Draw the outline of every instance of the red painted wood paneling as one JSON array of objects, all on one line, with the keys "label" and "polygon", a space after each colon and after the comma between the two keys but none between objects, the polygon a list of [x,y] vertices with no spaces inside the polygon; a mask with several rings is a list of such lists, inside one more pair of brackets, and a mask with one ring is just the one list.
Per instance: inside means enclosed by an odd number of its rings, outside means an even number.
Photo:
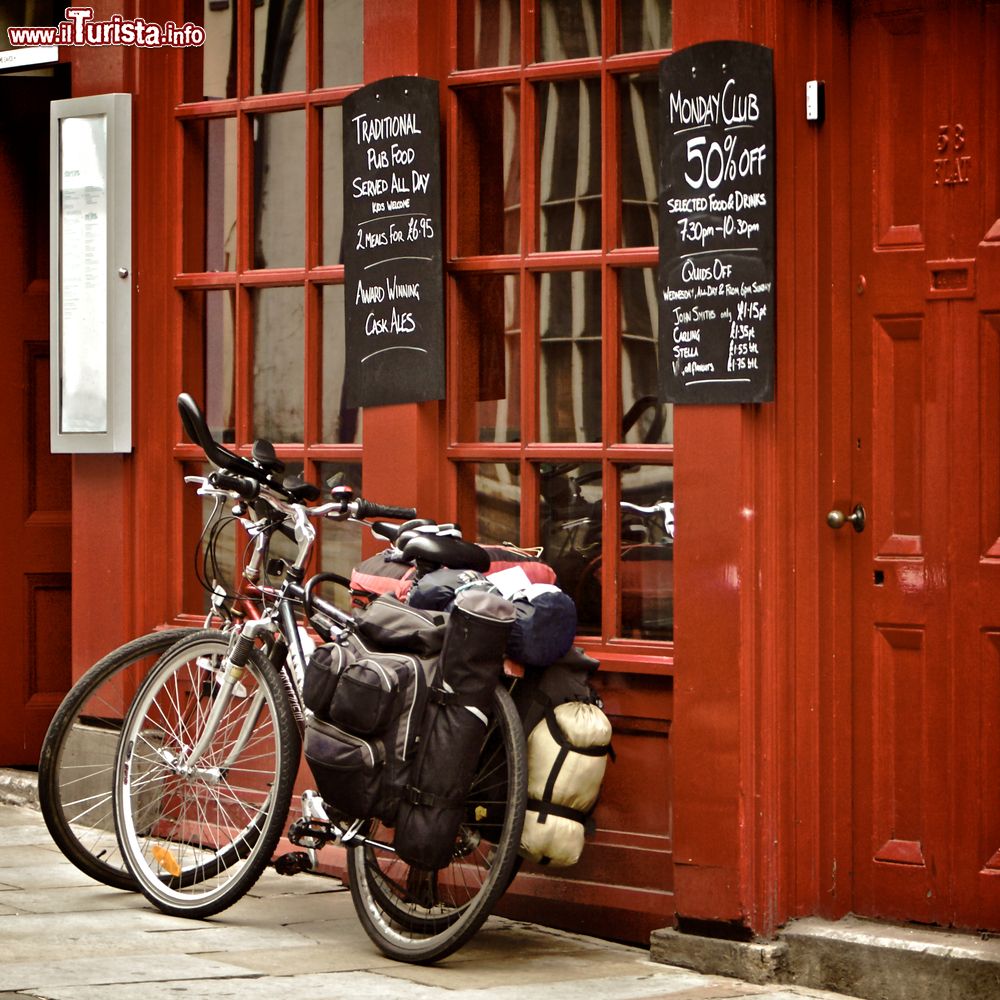
[{"label": "red painted wood paneling", "polygon": [[0,133],[0,227],[5,235],[0,252],[0,299],[4,304],[0,374],[0,420],[6,444],[9,482],[4,571],[0,597],[8,617],[6,666],[0,673],[0,700],[6,709],[0,732],[0,765],[35,763],[48,722],[70,684],[71,623],[69,616],[70,556],[71,458],[49,455],[49,283],[47,269],[48,221],[48,107],[51,100],[65,95],[64,77],[0,78],[0,98],[6,110]]}]

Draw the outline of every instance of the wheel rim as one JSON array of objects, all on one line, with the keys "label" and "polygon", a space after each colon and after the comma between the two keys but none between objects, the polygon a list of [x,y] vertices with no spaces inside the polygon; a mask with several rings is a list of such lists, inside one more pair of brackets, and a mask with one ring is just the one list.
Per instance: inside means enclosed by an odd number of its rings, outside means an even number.
[{"label": "wheel rim", "polygon": [[186,758],[200,736],[218,690],[216,669],[225,652],[225,642],[207,642],[185,646],[181,662],[165,662],[140,692],[126,722],[119,762],[119,822],[121,843],[132,873],[154,899],[179,907],[200,905],[222,894],[258,850],[262,828],[274,804],[274,782],[282,763],[272,694],[251,662],[243,676],[212,741],[197,762]]},{"label": "wheel rim", "polygon": [[[495,900],[512,880],[518,863],[517,848],[524,816],[523,799],[526,791],[523,767],[512,776],[507,768],[510,755],[519,751],[512,745],[518,739],[523,757],[523,735],[517,722],[516,733],[510,730],[514,710],[505,691],[497,695],[508,703],[497,712],[466,801],[466,818],[456,837],[452,863],[440,870],[430,871],[412,868],[392,851],[368,844],[350,851],[349,861],[352,892],[369,934],[381,948],[394,956],[420,962],[442,957],[459,947],[481,924]],[[368,833],[369,839],[391,845],[392,830],[372,822]],[[505,716],[506,731],[499,725]]]},{"label": "wheel rim", "polygon": [[196,631],[191,628],[150,633],[108,654],[78,680],[65,699],[46,736],[39,764],[39,792],[42,811],[50,832],[63,854],[89,876],[115,887],[134,890],[137,886],[120,854],[114,827],[112,792],[115,760],[124,712],[137,688],[160,656],[170,646]]}]

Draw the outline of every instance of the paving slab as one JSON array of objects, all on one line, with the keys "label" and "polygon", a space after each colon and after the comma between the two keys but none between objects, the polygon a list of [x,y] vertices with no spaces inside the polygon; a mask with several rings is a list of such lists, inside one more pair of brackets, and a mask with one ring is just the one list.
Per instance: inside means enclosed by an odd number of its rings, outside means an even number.
[{"label": "paving slab", "polygon": [[13,997],[47,1000],[203,1000],[275,1000],[293,995],[371,1000],[612,1000],[725,1000],[752,996],[773,1000],[799,1000],[808,995],[834,1000],[834,994],[813,994],[785,986],[764,986],[652,962],[648,950],[493,917],[464,949],[429,968],[396,962],[383,955],[369,939],[357,917],[348,890],[335,879],[306,875],[285,878],[270,869],[244,899],[217,917],[199,921],[163,915],[138,894],[111,889],[86,879],[50,845],[39,814],[29,807],[0,805],[0,920],[0,1000]]}]

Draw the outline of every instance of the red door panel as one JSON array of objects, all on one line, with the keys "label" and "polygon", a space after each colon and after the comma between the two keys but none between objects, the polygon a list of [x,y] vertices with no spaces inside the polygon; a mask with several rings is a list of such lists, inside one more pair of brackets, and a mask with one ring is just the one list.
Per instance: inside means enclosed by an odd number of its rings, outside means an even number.
[{"label": "red door panel", "polygon": [[869,916],[975,927],[1000,925],[1000,814],[988,778],[1000,744],[1000,415],[1000,329],[995,235],[1000,206],[996,177],[997,61],[998,5],[970,0],[931,0],[920,5],[875,0],[854,5],[852,32],[852,266],[858,280],[852,313],[854,497],[866,507],[865,531],[841,540],[853,547],[855,839],[855,911]]},{"label": "red door panel", "polygon": [[0,133],[0,228],[6,236],[0,245],[0,294],[5,320],[0,326],[0,427],[3,431],[7,490],[4,573],[0,579],[0,600],[7,614],[5,669],[0,672],[0,698],[4,707],[4,724],[0,729],[0,765],[35,763],[48,722],[71,682],[70,565],[70,458],[49,454],[49,416],[48,147],[49,101],[65,95],[55,78],[0,78],[0,98],[6,111]]}]

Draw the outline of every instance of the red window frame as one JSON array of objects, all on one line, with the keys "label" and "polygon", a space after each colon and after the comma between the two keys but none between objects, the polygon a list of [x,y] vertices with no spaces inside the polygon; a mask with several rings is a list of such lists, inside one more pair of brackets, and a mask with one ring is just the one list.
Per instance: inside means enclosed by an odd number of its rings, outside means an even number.
[{"label": "red window frame", "polygon": [[[298,288],[304,297],[303,420],[302,442],[274,441],[276,453],[289,467],[300,467],[307,482],[322,481],[321,463],[363,466],[361,442],[337,443],[323,440],[322,300],[324,288],[344,285],[344,265],[323,263],[323,219],[322,118],[324,110],[342,105],[344,100],[363,85],[363,80],[344,86],[323,87],[323,0],[305,0],[305,90],[254,94],[254,0],[229,0],[236,5],[237,25],[235,96],[202,99],[202,48],[189,49],[178,56],[176,89],[181,98],[173,113],[174,170],[181,179],[181,236],[173,250],[173,288],[181,298],[182,333],[179,354],[179,387],[199,396],[204,389],[203,334],[196,293],[227,292],[234,296],[233,441],[226,446],[248,456],[254,439],[254,341],[252,296],[263,289]],[[254,259],[255,209],[254,120],[257,116],[299,110],[305,115],[304,172],[304,262],[302,266],[257,268]],[[199,123],[228,118],[236,122],[236,162],[235,257],[229,270],[208,271],[202,248],[205,230],[205,147],[196,140]],[[190,486],[185,491],[182,516],[186,551],[201,530],[204,513]],[[190,611],[204,602],[192,578],[186,573],[175,596],[174,606]],[[189,471],[205,461],[200,448],[182,440],[173,447],[173,459]],[[187,21],[202,23],[204,5],[185,0]]]},{"label": "red window frame", "polygon": [[[619,53],[621,5],[615,0],[601,0],[601,55],[556,62],[538,62],[540,4],[522,0],[520,10],[520,64],[478,69],[454,69],[462,41],[460,16],[450,18],[452,69],[448,76],[445,103],[445,133],[453,137],[460,133],[460,95],[470,88],[507,85],[520,87],[520,253],[461,256],[462,228],[475,208],[463,204],[457,180],[466,168],[459,142],[453,139],[447,148],[446,225],[449,351],[448,357],[447,456],[458,501],[458,517],[464,523],[476,523],[476,500],[458,470],[463,463],[518,463],[521,474],[520,540],[531,545],[541,534],[539,504],[528,500],[539,496],[538,462],[575,461],[600,464],[603,478],[602,529],[605,582],[601,621],[601,636],[582,640],[638,673],[671,673],[673,643],[620,637],[620,547],[607,541],[619,539],[620,471],[627,465],[674,466],[674,444],[637,445],[621,443],[622,400],[619,275],[625,268],[657,268],[658,247],[622,247],[619,80],[630,74],[654,73],[669,49]],[[539,441],[539,347],[537,279],[544,272],[590,270],[601,274],[602,382],[602,439],[600,443],[551,443]],[[601,247],[595,250],[539,251],[539,211],[538,100],[535,88],[539,83],[590,78],[601,81]],[[453,283],[465,275],[514,274],[520,287],[520,441],[509,443],[463,441],[463,412],[476,401],[463,358],[471,346],[463,341],[461,314]]]}]

